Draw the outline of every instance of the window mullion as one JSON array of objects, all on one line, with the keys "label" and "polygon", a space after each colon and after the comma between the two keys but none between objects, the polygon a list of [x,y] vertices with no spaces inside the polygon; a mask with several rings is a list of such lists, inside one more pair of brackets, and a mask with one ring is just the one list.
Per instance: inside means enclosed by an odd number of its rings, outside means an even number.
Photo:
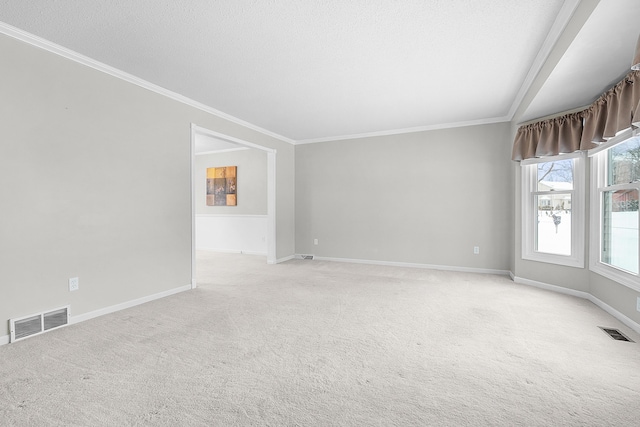
[{"label": "window mullion", "polygon": [[569,194],[573,194],[575,190],[563,190],[559,191],[535,191],[531,193],[534,195],[558,195]]}]

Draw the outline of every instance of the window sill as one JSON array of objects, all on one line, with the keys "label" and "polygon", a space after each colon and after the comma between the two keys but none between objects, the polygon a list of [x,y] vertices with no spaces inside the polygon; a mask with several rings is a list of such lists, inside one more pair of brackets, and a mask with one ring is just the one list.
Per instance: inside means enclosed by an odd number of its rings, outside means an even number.
[{"label": "window sill", "polygon": [[535,261],[540,262],[565,266],[577,268],[584,268],[584,260],[569,256],[558,255],[539,253],[526,253],[521,256],[523,260]]}]

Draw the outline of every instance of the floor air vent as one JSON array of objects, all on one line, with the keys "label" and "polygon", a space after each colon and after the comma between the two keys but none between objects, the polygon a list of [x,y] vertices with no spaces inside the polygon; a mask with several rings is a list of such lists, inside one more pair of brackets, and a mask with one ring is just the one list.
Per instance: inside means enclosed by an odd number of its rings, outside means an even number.
[{"label": "floor air vent", "polygon": [[65,306],[60,308],[45,312],[19,318],[10,319],[10,340],[13,342],[57,328],[67,325],[69,322],[69,306]]},{"label": "floor air vent", "polygon": [[313,255],[302,255],[302,259],[305,260],[313,260]]},{"label": "floor air vent", "polygon": [[611,328],[600,327],[603,331],[609,335],[612,339],[620,341],[633,342],[635,342],[629,338],[621,332],[619,330]]}]

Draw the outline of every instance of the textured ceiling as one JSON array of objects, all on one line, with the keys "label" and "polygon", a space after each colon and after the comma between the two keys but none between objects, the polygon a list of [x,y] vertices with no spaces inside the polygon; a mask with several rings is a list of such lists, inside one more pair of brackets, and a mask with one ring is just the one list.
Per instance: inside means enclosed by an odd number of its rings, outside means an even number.
[{"label": "textured ceiling", "polygon": [[[55,0],[3,2],[0,6],[0,21],[40,37],[294,141],[313,141],[345,136],[510,120],[541,59],[549,33],[565,25],[577,0],[544,0],[528,1],[498,0],[349,0],[203,0],[199,1],[151,0]],[[530,105],[530,111],[550,113],[554,108],[548,101]]]},{"label": "textured ceiling", "polygon": [[592,103],[601,94],[623,78],[629,71],[640,29],[640,0],[602,0],[595,9],[561,59],[521,119],[529,120],[556,113],[586,106]]}]

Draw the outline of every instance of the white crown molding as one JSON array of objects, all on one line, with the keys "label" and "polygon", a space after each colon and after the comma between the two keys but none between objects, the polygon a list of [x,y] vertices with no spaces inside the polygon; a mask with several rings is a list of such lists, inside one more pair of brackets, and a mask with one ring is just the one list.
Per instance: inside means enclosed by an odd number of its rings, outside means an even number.
[{"label": "white crown molding", "polygon": [[507,122],[511,120],[508,116],[504,116],[502,117],[498,117],[460,122],[455,122],[442,124],[421,126],[409,128],[397,129],[366,133],[346,135],[322,138],[299,140],[294,143],[294,145],[300,145],[334,141],[356,139],[374,137],[394,135],[446,129],[463,127],[490,124]]},{"label": "white crown molding", "polygon": [[535,60],[506,116],[468,121],[414,127],[356,134],[351,134],[328,137],[295,140],[260,127],[169,90],[88,57],[0,21],[0,32],[6,35],[115,77],[229,121],[290,144],[297,145],[403,134],[470,126],[507,122],[512,120],[518,108],[534,82],[536,77],[571,19],[581,0],[566,0],[559,13]]},{"label": "white crown molding", "polygon": [[130,74],[100,62],[42,38],[22,30],[0,21],[0,33],[73,61],[122,80],[136,85],[179,102],[198,109],[226,120],[290,144],[295,144],[294,140],[265,129],[230,115],[184,96],[166,89]]},{"label": "white crown molding", "polygon": [[581,0],[565,0],[542,46],[532,64],[527,75],[515,97],[507,116],[509,121],[511,121],[534,82],[540,71],[549,57],[554,47],[562,35],[565,29],[569,23],[574,13],[580,4]]}]

